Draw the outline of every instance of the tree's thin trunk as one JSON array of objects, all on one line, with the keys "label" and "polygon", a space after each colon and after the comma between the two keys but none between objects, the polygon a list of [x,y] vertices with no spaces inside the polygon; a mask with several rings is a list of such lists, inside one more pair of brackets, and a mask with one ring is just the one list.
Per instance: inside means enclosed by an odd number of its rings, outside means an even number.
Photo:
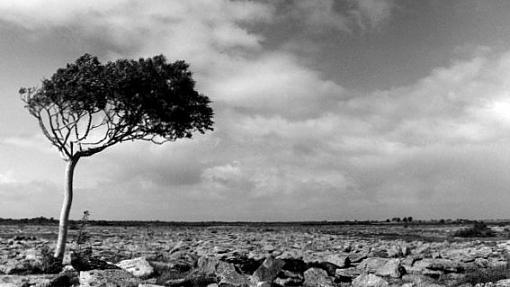
[{"label": "tree's thin trunk", "polygon": [[67,236],[69,216],[70,211],[73,197],[73,176],[75,167],[80,157],[70,159],[66,169],[66,180],[64,198],[59,221],[59,228],[58,239],[54,255],[54,257],[59,258],[63,258],[64,255]]}]

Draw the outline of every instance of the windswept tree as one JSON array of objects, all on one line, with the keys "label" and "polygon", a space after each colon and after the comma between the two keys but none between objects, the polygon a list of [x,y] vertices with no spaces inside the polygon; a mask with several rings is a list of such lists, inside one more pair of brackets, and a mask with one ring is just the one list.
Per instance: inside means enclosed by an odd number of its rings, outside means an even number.
[{"label": "windswept tree", "polygon": [[182,61],[168,63],[163,55],[137,60],[121,59],[103,64],[94,56],[86,54],[78,58],[75,62],[57,70],[49,79],[43,79],[41,88],[20,88],[20,94],[30,114],[36,118],[44,135],[59,151],[63,159],[67,162],[65,192],[59,223],[59,234],[54,256],[61,259],[64,255],[69,216],[73,195],[73,175],[75,167],[80,158],[91,156],[123,141],[144,140],[159,144],[181,138],[191,138],[194,132],[203,133],[213,128],[213,114],[209,98],[195,91],[195,83],[186,63]]}]

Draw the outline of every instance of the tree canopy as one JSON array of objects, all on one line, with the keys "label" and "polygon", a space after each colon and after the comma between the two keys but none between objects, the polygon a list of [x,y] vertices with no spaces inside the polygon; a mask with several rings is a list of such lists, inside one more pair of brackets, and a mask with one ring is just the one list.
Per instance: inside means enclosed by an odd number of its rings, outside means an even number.
[{"label": "tree canopy", "polygon": [[78,157],[89,156],[117,143],[130,140],[144,140],[160,143],[186,137],[191,137],[193,132],[203,133],[207,130],[212,130],[212,118],[213,114],[209,98],[197,92],[188,64],[183,61],[168,63],[164,56],[160,55],[151,58],[135,60],[121,59],[103,64],[94,56],[86,54],[78,58],[75,62],[57,70],[49,79],[43,79],[41,88],[21,88],[20,93],[31,115],[37,119],[44,134],[61,153],[65,160],[69,160]]}]

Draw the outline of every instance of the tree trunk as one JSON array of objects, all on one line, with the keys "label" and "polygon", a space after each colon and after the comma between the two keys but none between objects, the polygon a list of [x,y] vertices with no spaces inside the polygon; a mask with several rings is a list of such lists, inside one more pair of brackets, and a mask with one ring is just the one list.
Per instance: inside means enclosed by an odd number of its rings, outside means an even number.
[{"label": "tree trunk", "polygon": [[63,258],[64,254],[67,237],[68,226],[69,216],[70,211],[73,197],[73,176],[75,167],[80,157],[76,157],[70,159],[66,169],[66,181],[64,197],[63,203],[60,215],[59,224],[59,230],[58,239],[54,255],[55,258]]}]

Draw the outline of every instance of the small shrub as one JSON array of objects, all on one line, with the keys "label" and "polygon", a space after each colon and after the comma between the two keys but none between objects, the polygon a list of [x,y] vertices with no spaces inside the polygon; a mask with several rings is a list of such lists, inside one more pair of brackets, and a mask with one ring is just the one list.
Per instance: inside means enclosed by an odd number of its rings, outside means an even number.
[{"label": "small shrub", "polygon": [[[92,253],[92,246],[90,245],[90,235],[86,229],[89,220],[90,214],[89,210],[85,210],[78,226],[78,232],[75,241],[73,258],[71,260],[71,264],[74,266],[82,266],[80,265],[86,266],[90,260]],[[81,246],[87,243],[89,243],[85,248]]]},{"label": "small shrub", "polygon": [[491,237],[495,236],[495,232],[491,229],[483,222],[475,222],[472,227],[461,229],[456,231],[453,235],[456,237]]},{"label": "small shrub", "polygon": [[44,273],[49,273],[53,274],[58,273],[62,270],[62,260],[53,256],[53,251],[46,245],[44,245],[41,249],[42,258],[41,263],[41,271]]}]

